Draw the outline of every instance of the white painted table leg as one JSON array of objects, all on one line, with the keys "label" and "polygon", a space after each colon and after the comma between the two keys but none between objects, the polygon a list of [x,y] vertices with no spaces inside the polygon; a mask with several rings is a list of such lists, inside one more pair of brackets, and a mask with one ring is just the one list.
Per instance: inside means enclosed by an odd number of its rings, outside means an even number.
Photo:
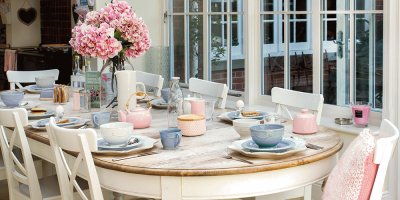
[{"label": "white painted table leg", "polygon": [[113,192],[114,200],[123,200],[123,195],[117,192]]},{"label": "white painted table leg", "polygon": [[307,185],[309,186],[305,186],[304,189],[304,200],[311,200],[312,198],[312,185]]},{"label": "white painted table leg", "polygon": [[181,200],[182,198],[182,179],[179,177],[178,177],[165,176],[161,177],[161,192],[162,200]]}]

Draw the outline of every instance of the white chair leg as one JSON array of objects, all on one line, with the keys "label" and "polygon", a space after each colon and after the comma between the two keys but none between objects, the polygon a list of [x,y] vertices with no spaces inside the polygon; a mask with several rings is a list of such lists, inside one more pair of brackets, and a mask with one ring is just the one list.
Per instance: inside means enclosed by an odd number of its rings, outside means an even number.
[{"label": "white chair leg", "polygon": [[311,200],[312,198],[312,185],[307,185],[309,186],[305,186],[304,189],[304,200]]}]

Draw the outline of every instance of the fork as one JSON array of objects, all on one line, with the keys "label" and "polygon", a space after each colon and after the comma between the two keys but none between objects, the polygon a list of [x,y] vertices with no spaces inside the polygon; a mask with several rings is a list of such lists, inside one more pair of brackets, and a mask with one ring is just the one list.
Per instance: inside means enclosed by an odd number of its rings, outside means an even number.
[{"label": "fork", "polygon": [[230,159],[246,163],[251,164],[255,164],[253,162],[248,160],[237,157],[234,157],[230,155],[227,154],[223,156],[223,158]]},{"label": "fork", "polygon": [[112,161],[119,161],[128,159],[140,157],[145,156],[157,154],[160,152],[144,152],[146,153],[142,153],[130,156],[119,158],[113,158]]}]

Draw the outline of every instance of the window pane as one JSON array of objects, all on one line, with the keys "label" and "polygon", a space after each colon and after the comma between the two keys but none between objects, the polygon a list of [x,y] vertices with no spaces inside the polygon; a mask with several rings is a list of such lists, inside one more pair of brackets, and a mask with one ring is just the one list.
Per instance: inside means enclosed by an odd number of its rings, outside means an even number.
[{"label": "window pane", "polygon": [[261,65],[263,73],[262,74],[262,86],[263,90],[262,93],[266,95],[270,95],[272,87],[284,87],[284,50],[283,46],[282,39],[277,39],[282,37],[283,33],[283,26],[277,26],[283,23],[276,23],[274,21],[282,20],[284,15],[262,15],[261,18],[264,21],[261,25],[261,39],[265,42],[261,45],[263,58],[261,59],[262,65]]},{"label": "window pane", "polygon": [[231,6],[230,10],[233,12],[243,12],[243,0],[231,0]]},{"label": "window pane", "polygon": [[202,12],[203,10],[203,0],[189,0],[189,12]]},{"label": "window pane", "polygon": [[286,0],[262,0],[261,3],[261,11],[283,11],[284,9],[284,1]]},{"label": "window pane", "polygon": [[203,25],[202,16],[200,15],[191,15],[193,16],[188,16],[189,18],[189,37],[188,35],[189,42],[188,40],[189,49],[188,47],[189,63],[190,77],[204,78],[203,77],[203,39],[202,35],[203,29]]},{"label": "window pane", "polygon": [[355,9],[358,10],[383,10],[383,0],[355,0]]},{"label": "window pane", "polygon": [[328,11],[343,10],[349,10],[350,6],[350,0],[321,0],[321,4],[323,12],[324,11]]},{"label": "window pane", "polygon": [[209,41],[210,47],[210,56],[211,76],[212,74],[211,80],[215,82],[223,83],[227,83],[227,61],[226,63],[227,58],[225,44],[226,46],[227,36],[226,32],[227,28],[226,23],[227,22],[223,21],[225,15],[211,15],[210,22],[210,43]]},{"label": "window pane", "polygon": [[[306,21],[308,15],[300,16],[306,20],[298,20],[296,19],[291,21],[290,32],[289,30],[291,42],[289,45],[289,53],[288,60],[290,71],[289,70],[290,85],[290,89],[298,91],[308,92],[312,93],[313,85],[313,76],[312,69],[313,65],[312,60],[313,57],[312,52],[311,40],[308,35],[308,29],[311,29],[311,21]],[[294,18],[294,15],[290,15],[292,19]]]},{"label": "window pane", "polygon": [[[241,15],[232,15],[231,20],[232,18],[231,27],[231,52],[232,74],[232,87],[231,89],[239,91],[244,91],[245,87],[245,60],[244,55],[243,32],[243,16]],[[235,21],[232,20],[236,18],[237,20]]]},{"label": "window pane", "polygon": [[307,8],[307,4],[308,0],[290,0],[289,3],[290,3],[289,10],[292,11],[305,11],[309,10]]},{"label": "window pane", "polygon": [[350,34],[349,15],[337,14],[337,21],[326,21],[330,19],[322,16],[323,27],[322,36],[330,39],[323,39],[321,52],[322,64],[321,74],[323,79],[322,86],[324,98],[324,102],[328,104],[339,105],[348,105],[350,102],[349,96],[350,92],[350,56],[349,42]]},{"label": "window pane", "polygon": [[172,54],[174,61],[174,76],[180,77],[180,80],[183,81],[185,80],[185,47],[184,38],[183,40],[185,34],[184,29],[180,27],[184,27],[184,16],[173,16],[173,46],[173,56]]},{"label": "window pane", "polygon": [[181,13],[184,12],[184,1],[186,0],[173,0],[173,11],[174,13],[181,12]]},{"label": "window pane", "polygon": [[383,37],[382,33],[383,23],[383,14],[357,14],[355,26],[356,33],[355,50],[355,82],[356,88],[355,101],[364,101],[372,103],[375,108],[382,108],[382,56]]},{"label": "window pane", "polygon": [[226,12],[227,10],[226,5],[227,7],[226,1],[228,0],[217,0],[219,1],[213,0],[209,0],[210,9],[208,9],[212,12]]}]

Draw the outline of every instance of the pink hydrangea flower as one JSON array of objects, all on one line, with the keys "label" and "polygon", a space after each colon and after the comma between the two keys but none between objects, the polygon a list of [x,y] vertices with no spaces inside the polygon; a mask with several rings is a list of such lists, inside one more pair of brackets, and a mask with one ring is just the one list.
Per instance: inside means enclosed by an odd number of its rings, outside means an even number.
[{"label": "pink hydrangea flower", "polygon": [[76,25],[72,30],[72,36],[70,43],[77,53],[86,56],[98,57],[104,59],[112,58],[117,55],[122,51],[126,57],[136,58],[142,55],[150,48],[151,42],[149,36],[148,29],[144,22],[141,18],[137,17],[131,6],[125,1],[114,0],[112,3],[107,4],[107,6],[98,11],[94,11],[87,13],[85,21]]}]

